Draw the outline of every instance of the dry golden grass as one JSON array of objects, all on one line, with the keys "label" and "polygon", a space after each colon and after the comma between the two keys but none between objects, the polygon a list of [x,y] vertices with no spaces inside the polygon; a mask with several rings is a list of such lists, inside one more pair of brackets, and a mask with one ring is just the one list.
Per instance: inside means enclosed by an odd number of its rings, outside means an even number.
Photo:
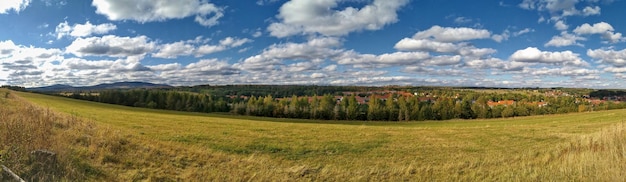
[{"label": "dry golden grass", "polygon": [[[624,179],[626,128],[622,121],[626,114],[623,110],[503,119],[462,121],[397,123],[367,122],[336,122],[261,118],[164,111],[125,107],[25,93],[15,93],[26,100],[48,109],[37,109],[63,119],[52,119],[51,138],[25,151],[45,147],[58,153],[63,169],[60,174],[65,179],[108,181],[133,181],[138,180],[161,181],[392,181],[528,181],[532,180],[569,181],[611,181]],[[21,117],[28,110],[19,110],[20,105],[28,105],[25,100],[3,99],[14,104],[2,109]],[[19,160],[9,165],[17,171],[28,166],[19,164]],[[34,136],[43,136],[48,134],[42,131],[33,131]],[[16,141],[6,143],[19,146],[24,144]]]}]

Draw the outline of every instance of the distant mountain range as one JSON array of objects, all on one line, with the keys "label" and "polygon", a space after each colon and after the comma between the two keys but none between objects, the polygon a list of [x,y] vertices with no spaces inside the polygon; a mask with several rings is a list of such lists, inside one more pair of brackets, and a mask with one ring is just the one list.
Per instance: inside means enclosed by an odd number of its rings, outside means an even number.
[{"label": "distant mountain range", "polygon": [[144,82],[118,82],[114,83],[101,84],[92,86],[76,87],[68,85],[59,84],[48,86],[43,87],[27,88],[28,91],[41,92],[61,92],[84,91],[93,91],[97,90],[118,89],[126,89],[149,88],[172,88],[173,86],[162,84],[156,84]]}]

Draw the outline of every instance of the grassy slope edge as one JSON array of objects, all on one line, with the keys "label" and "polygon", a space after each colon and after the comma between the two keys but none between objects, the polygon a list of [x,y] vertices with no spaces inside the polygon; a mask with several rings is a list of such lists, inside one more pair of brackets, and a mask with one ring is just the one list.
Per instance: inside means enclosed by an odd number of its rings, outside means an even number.
[{"label": "grassy slope edge", "polygon": [[625,137],[623,119],[626,115],[623,110],[503,119],[461,121],[400,123],[332,122],[315,123],[258,121],[250,117],[225,117],[218,115],[164,111],[117,106],[27,93],[16,93],[28,101],[53,111],[63,113],[70,118],[79,118],[81,123],[92,123],[91,130],[79,130],[58,139],[73,147],[68,155],[89,165],[98,173],[92,175],[93,179],[107,178],[121,180],[208,180],[212,179],[231,180],[337,180],[359,181],[364,180],[490,180],[508,181],[531,180],[608,180],[623,179],[626,153],[624,149]]}]

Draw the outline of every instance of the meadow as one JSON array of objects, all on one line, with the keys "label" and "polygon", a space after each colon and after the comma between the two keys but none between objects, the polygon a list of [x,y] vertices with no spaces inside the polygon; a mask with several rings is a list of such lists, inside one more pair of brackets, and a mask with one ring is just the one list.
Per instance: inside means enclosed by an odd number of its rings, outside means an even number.
[{"label": "meadow", "polygon": [[[467,181],[545,181],[613,181],[626,179],[626,122],[626,110],[616,110],[556,115],[535,116],[503,119],[408,122],[375,122],[323,121],[232,116],[225,114],[208,114],[144,109],[97,103],[29,93],[12,92],[0,95],[0,115],[3,119],[0,128],[1,162],[26,178],[34,176],[42,178],[27,160],[28,151],[43,148],[57,153],[59,166],[51,175],[57,179],[99,181],[207,181],[211,180],[230,181]],[[16,135],[25,135],[31,142],[25,141]]]}]

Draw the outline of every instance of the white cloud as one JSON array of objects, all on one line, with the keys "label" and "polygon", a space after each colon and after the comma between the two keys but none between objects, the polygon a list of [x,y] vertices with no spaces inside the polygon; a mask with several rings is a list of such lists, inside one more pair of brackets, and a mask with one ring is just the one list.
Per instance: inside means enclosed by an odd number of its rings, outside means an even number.
[{"label": "white cloud", "polygon": [[533,10],[536,9],[542,11],[548,11],[552,13],[559,13],[565,11],[573,11],[575,10],[575,6],[578,2],[578,0],[525,0],[517,6],[521,8],[529,10]]},{"label": "white cloud", "polygon": [[50,6],[55,6],[59,7],[67,5],[67,1],[65,0],[40,0],[42,1],[46,4],[45,5],[49,7]]},{"label": "white cloud", "polygon": [[465,17],[458,17],[454,19],[454,23],[459,24],[463,24],[472,22],[473,20],[469,18]]},{"label": "white cloud", "polygon": [[554,52],[542,51],[534,47],[529,47],[522,50],[518,50],[510,56],[510,60],[518,62],[535,63],[553,64],[560,65],[585,66],[589,64],[581,59],[578,54],[574,53],[570,51]]},{"label": "white cloud", "polygon": [[529,63],[516,62],[506,61],[496,58],[488,58],[486,59],[477,59],[469,60],[465,62],[465,65],[471,68],[478,69],[498,69],[504,71],[519,71],[529,64]]},{"label": "white cloud", "polygon": [[353,65],[360,68],[375,68],[392,66],[396,65],[409,65],[416,64],[423,60],[430,58],[429,53],[423,52],[398,52],[387,54],[376,55],[370,54],[361,54],[351,51],[346,53],[339,57],[336,61],[340,64],[346,64]]},{"label": "white cloud", "polygon": [[283,65],[281,69],[282,71],[293,72],[302,72],[306,71],[319,70],[318,64],[317,64],[313,62],[308,61],[304,62],[300,62],[291,64],[284,66]]},{"label": "white cloud", "polygon": [[[539,0],[525,0],[521,3],[517,5],[521,8],[528,10],[536,10],[540,12],[547,12],[553,21],[561,20],[568,16],[584,16],[599,15],[601,10],[600,6],[594,6],[594,4],[602,3],[609,4],[613,2],[612,0],[604,1],[601,2],[597,0]],[[577,4],[583,2],[587,5],[581,10],[577,9]]]},{"label": "white cloud", "polygon": [[482,57],[496,52],[496,49],[484,48],[477,48],[466,43],[456,43],[440,42],[427,39],[422,39],[404,38],[395,44],[394,48],[399,50],[406,51],[422,51],[442,53],[446,53],[459,54],[465,56],[478,57]]},{"label": "white cloud", "polygon": [[453,43],[439,42],[427,39],[419,39],[405,38],[396,43],[394,47],[394,48],[399,50],[408,51],[426,51],[433,52],[450,53],[455,52],[459,49],[458,45]]},{"label": "white cloud", "polygon": [[588,51],[587,49],[587,55],[592,58],[601,61],[602,63],[609,64],[613,66],[622,67],[626,66],[626,49],[624,49],[620,51],[611,50],[599,49],[593,50],[589,49]]},{"label": "white cloud", "polygon": [[584,76],[597,75],[601,73],[601,72],[597,70],[593,70],[584,68],[571,67],[567,67],[549,68],[543,67],[541,68],[528,68],[523,70],[523,73],[532,74],[530,75],[547,76],[559,76],[580,77]]},{"label": "white cloud", "polygon": [[545,44],[543,45],[547,47],[551,46],[558,47],[559,47],[575,45],[580,46],[584,46],[576,41],[582,41],[586,40],[586,38],[571,34],[570,34],[566,32],[562,32],[561,35],[555,36],[553,36],[551,40]]},{"label": "white cloud", "polygon": [[256,4],[260,6],[261,6],[268,4],[274,3],[280,0],[257,0]]},{"label": "white cloud", "polygon": [[251,42],[252,40],[245,38],[241,38],[227,37],[219,41],[219,45],[211,45],[207,44],[195,46],[198,44],[208,42],[197,36],[197,38],[193,40],[181,41],[162,45],[158,46],[158,51],[152,54],[152,57],[171,59],[177,58],[179,56],[185,56],[194,55],[197,57],[201,57],[205,55],[214,53],[241,46],[242,45]]},{"label": "white cloud", "polygon": [[490,38],[491,34],[488,30],[480,29],[476,29],[463,27],[459,28],[445,27],[441,27],[436,25],[425,31],[417,32],[413,37],[413,39],[431,39],[435,41],[442,42],[455,42],[472,40],[479,39],[485,39]]},{"label": "white cloud", "polygon": [[330,65],[329,65],[323,68],[324,71],[333,71],[337,70],[337,68],[338,66],[334,64]]},{"label": "white cloud", "polygon": [[518,37],[516,36],[520,36],[527,33],[534,32],[535,30],[530,28],[526,28],[517,32],[515,32],[514,31],[513,36]]},{"label": "white cloud", "polygon": [[456,76],[465,75],[468,73],[461,70],[455,69],[437,69],[428,67],[416,66],[408,66],[404,68],[400,71],[411,73],[415,73],[426,74],[436,76]]},{"label": "white cloud", "polygon": [[283,64],[283,60],[324,60],[336,57],[344,53],[344,50],[338,50],[334,49],[342,44],[338,38],[324,37],[326,38],[313,38],[304,43],[293,43],[275,44],[264,50],[261,54],[249,57],[239,63],[235,64],[236,67],[250,71],[266,71],[275,69],[275,66]]},{"label": "white cloud", "polygon": [[617,73],[625,73],[626,71],[626,67],[607,67],[602,70],[606,72]]},{"label": "white cloud", "polygon": [[113,24],[109,23],[97,25],[93,25],[88,21],[84,24],[75,24],[74,26],[70,26],[67,21],[61,23],[57,26],[55,31],[57,35],[57,39],[60,39],[65,36],[80,37],[85,37],[93,35],[101,34],[105,34],[109,32],[117,29],[117,26]]},{"label": "white cloud", "polygon": [[351,32],[365,30],[378,30],[386,25],[397,22],[397,11],[409,2],[408,0],[375,0],[371,3],[361,8],[347,7],[341,10],[336,10],[339,0],[325,0],[321,1],[299,0],[292,0],[282,5],[277,16],[281,22],[273,23],[267,28],[271,35],[277,37],[285,37],[300,34],[320,34],[330,36],[338,36],[345,35]]},{"label": "white cloud", "polygon": [[194,52],[196,56],[196,57],[200,57],[204,55],[210,54],[223,51],[227,49],[226,48],[225,46],[215,45],[201,45],[203,46],[199,46]]},{"label": "white cloud", "polygon": [[12,10],[18,13],[23,10],[30,4],[31,0],[2,0],[2,2],[0,4],[0,14],[5,14],[9,13]]},{"label": "white cloud", "polygon": [[615,43],[624,41],[625,38],[623,38],[621,33],[616,33],[614,32],[614,28],[609,24],[605,22],[600,22],[595,24],[591,25],[587,23],[577,27],[573,30],[573,32],[580,35],[591,34],[600,34],[602,38],[602,39],[606,40],[610,43]]},{"label": "white cloud", "polygon": [[541,16],[538,20],[537,23],[542,23],[546,21],[545,17]]},{"label": "white cloud", "polygon": [[209,27],[219,24],[218,20],[223,16],[223,8],[217,7],[216,5],[203,0],[179,0],[175,1],[167,0],[135,0],[131,1],[123,0],[93,0],[92,5],[96,7],[96,13],[104,15],[110,20],[118,21],[121,20],[133,20],[141,23],[159,21],[164,21],[170,19],[180,19],[188,17],[195,16],[195,21],[203,26]]},{"label": "white cloud", "polygon": [[215,59],[206,59],[202,60],[198,61],[200,62],[192,63],[184,67],[186,69],[182,72],[187,74],[188,75],[199,75],[203,76],[212,75],[226,75],[239,74],[239,70],[235,68],[232,67],[228,62]]},{"label": "white cloud", "polygon": [[595,15],[599,15],[601,10],[602,9],[598,6],[593,7],[589,6],[588,6],[583,9],[583,15],[586,16]]},{"label": "white cloud", "polygon": [[264,34],[260,31],[256,31],[251,35],[256,38],[257,38],[263,35]]},{"label": "white cloud", "polygon": [[130,37],[120,37],[112,35],[108,35],[106,36],[100,37],[78,38],[71,43],[67,48],[66,46],[66,51],[80,57],[85,56],[104,56],[115,57],[138,56],[142,56],[154,50],[155,46],[155,42],[150,42],[146,36]]},{"label": "white cloud", "polygon": [[554,27],[558,30],[563,31],[568,29],[570,27],[562,20],[557,21],[554,25]]},{"label": "white cloud", "polygon": [[593,26],[587,23],[584,24],[575,28],[573,31],[574,33],[579,34],[601,34],[606,32],[610,32],[614,31],[613,27],[609,24],[605,22],[600,22],[593,25]]},{"label": "white cloud", "polygon": [[7,40],[5,41],[0,41],[0,58],[8,56],[10,56],[15,50],[19,49],[19,46],[15,45],[13,41],[11,40]]},{"label": "white cloud", "polygon": [[251,42],[251,40],[246,38],[238,39],[239,38],[227,37],[222,40],[220,40],[220,45],[228,47],[238,47],[246,43]]},{"label": "white cloud", "polygon": [[523,9],[531,10],[536,8],[535,5],[535,0],[523,0],[523,2],[521,2],[518,6]]},{"label": "white cloud", "polygon": [[271,46],[260,54],[267,59],[275,59],[304,60],[322,59],[327,58],[333,57],[344,51],[331,49],[339,46],[342,44],[339,39],[333,38],[314,38],[305,43],[297,44],[295,43],[277,44]]},{"label": "white cloud", "polygon": [[163,64],[148,66],[146,66],[152,70],[157,71],[172,71],[177,70],[181,68],[181,64],[177,63],[171,63],[167,64]]},{"label": "white cloud", "polygon": [[162,58],[173,59],[178,57],[179,56],[186,56],[191,55],[195,51],[195,47],[182,41],[181,41],[173,43],[160,45],[159,47],[159,51],[155,53],[152,54],[152,57]]},{"label": "white cloud", "polygon": [[0,81],[4,84],[18,85],[37,84],[41,84],[42,74],[45,74],[45,68],[49,67],[51,62],[63,59],[63,53],[61,50],[52,48],[53,49],[39,48],[31,46],[16,45],[10,40],[5,41],[0,41]]},{"label": "white cloud", "polygon": [[502,34],[496,34],[492,35],[491,39],[492,38],[495,41],[499,43],[500,43],[505,40],[508,40],[510,36],[510,32],[509,30],[505,30]]},{"label": "white cloud", "polygon": [[79,58],[67,58],[62,61],[61,65],[62,65],[69,69],[82,70],[89,70],[106,69],[110,67],[114,64],[114,61],[104,60],[96,61],[92,61]]},{"label": "white cloud", "polygon": [[323,73],[313,73],[312,75],[311,73],[311,78],[316,79],[324,78],[328,77],[328,75]]},{"label": "white cloud", "polygon": [[427,66],[444,66],[455,65],[461,63],[462,57],[459,55],[450,56],[446,55],[441,55],[443,56],[436,56],[426,60],[424,60],[423,64]]}]

